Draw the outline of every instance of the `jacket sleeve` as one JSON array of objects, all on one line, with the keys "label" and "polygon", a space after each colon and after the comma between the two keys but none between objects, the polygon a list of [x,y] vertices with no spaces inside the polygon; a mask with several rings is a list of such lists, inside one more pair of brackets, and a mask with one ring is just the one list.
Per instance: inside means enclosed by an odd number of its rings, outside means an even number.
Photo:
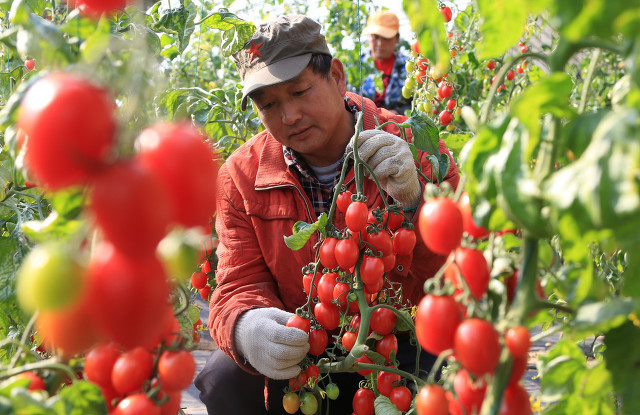
[{"label": "jacket sleeve", "polygon": [[224,164],[220,169],[217,186],[217,210],[215,227],[220,243],[217,249],[218,261],[216,272],[217,285],[210,298],[209,328],[213,339],[222,350],[237,362],[239,366],[248,372],[258,374],[237,351],[234,342],[234,330],[238,317],[247,310],[262,307],[270,307],[285,308],[278,296],[275,280],[265,263],[251,220],[244,209],[244,203],[240,192],[227,168]]}]

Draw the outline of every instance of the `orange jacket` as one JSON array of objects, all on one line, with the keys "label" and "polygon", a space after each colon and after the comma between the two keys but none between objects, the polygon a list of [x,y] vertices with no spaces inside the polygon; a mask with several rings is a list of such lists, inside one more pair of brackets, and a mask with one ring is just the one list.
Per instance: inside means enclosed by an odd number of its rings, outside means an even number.
[{"label": "orange jacket", "polygon": [[[308,197],[294,174],[286,166],[281,145],[266,130],[252,138],[234,152],[220,168],[217,185],[217,212],[215,226],[219,240],[216,276],[218,285],[211,295],[209,322],[210,332],[217,345],[247,371],[257,373],[238,353],[234,345],[234,329],[237,318],[246,310],[261,307],[276,307],[292,312],[307,301],[302,282],[302,267],[315,261],[315,246],[319,239],[317,232],[301,250],[293,251],[284,244],[284,236],[291,235],[295,221],[315,222],[317,218]],[[406,299],[416,305],[424,294],[423,284],[426,279],[433,276],[446,259],[429,251],[420,240],[419,232],[416,232],[418,241],[412,256],[398,258],[395,269],[386,276],[393,282],[403,282],[403,292]],[[372,129],[376,126],[374,114],[380,124],[388,121],[403,122],[407,118],[376,107],[372,100],[364,99],[363,129]],[[374,181],[367,179],[363,189],[370,209],[384,204]],[[459,180],[458,169],[451,158],[451,166],[445,179],[455,188]],[[346,228],[344,214],[336,209],[333,222],[337,229]],[[420,154],[424,174],[430,178],[431,170],[425,154]],[[361,97],[347,93],[360,110]],[[391,124],[384,129],[399,136],[398,127]],[[346,179],[350,191],[356,194],[355,181]],[[440,153],[450,154],[444,142],[439,141]],[[347,178],[354,178],[352,168]],[[418,217],[417,212],[413,218],[415,223]],[[412,263],[412,257],[420,259]]]}]

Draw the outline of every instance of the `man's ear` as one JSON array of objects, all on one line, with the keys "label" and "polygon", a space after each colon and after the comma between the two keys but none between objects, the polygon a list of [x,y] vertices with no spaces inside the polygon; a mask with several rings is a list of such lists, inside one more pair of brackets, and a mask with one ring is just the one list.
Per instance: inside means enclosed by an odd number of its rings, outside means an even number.
[{"label": "man's ear", "polygon": [[343,66],[340,60],[334,57],[331,62],[330,74],[331,78],[336,84],[339,90],[340,94],[344,96],[347,90],[346,83],[346,77]]}]

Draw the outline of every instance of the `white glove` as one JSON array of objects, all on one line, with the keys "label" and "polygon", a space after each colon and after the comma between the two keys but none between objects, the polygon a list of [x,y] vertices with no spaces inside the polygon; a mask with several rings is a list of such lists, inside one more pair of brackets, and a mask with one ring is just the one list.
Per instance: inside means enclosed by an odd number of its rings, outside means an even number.
[{"label": "white glove", "polygon": [[370,166],[383,189],[403,207],[408,208],[417,206],[420,200],[421,192],[421,187],[419,182],[413,155],[406,141],[399,137],[381,130],[372,129],[360,132],[358,139],[358,151],[360,158]]},{"label": "white glove", "polygon": [[244,312],[238,319],[235,329],[235,345],[242,356],[259,372],[271,379],[289,379],[298,375],[302,370],[298,365],[305,357],[309,348],[309,338],[307,333],[297,328],[284,326],[292,313],[276,308],[256,308]]}]

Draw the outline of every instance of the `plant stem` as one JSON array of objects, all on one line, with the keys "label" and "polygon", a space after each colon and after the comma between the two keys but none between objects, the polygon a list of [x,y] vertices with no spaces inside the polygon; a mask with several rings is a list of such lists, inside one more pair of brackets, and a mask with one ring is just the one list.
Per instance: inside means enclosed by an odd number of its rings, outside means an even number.
[{"label": "plant stem", "polygon": [[578,114],[584,113],[587,104],[589,91],[590,89],[592,80],[595,74],[595,70],[602,54],[602,49],[596,49],[594,53],[591,57],[591,61],[585,78],[583,87],[581,93],[580,104],[578,110]]}]

